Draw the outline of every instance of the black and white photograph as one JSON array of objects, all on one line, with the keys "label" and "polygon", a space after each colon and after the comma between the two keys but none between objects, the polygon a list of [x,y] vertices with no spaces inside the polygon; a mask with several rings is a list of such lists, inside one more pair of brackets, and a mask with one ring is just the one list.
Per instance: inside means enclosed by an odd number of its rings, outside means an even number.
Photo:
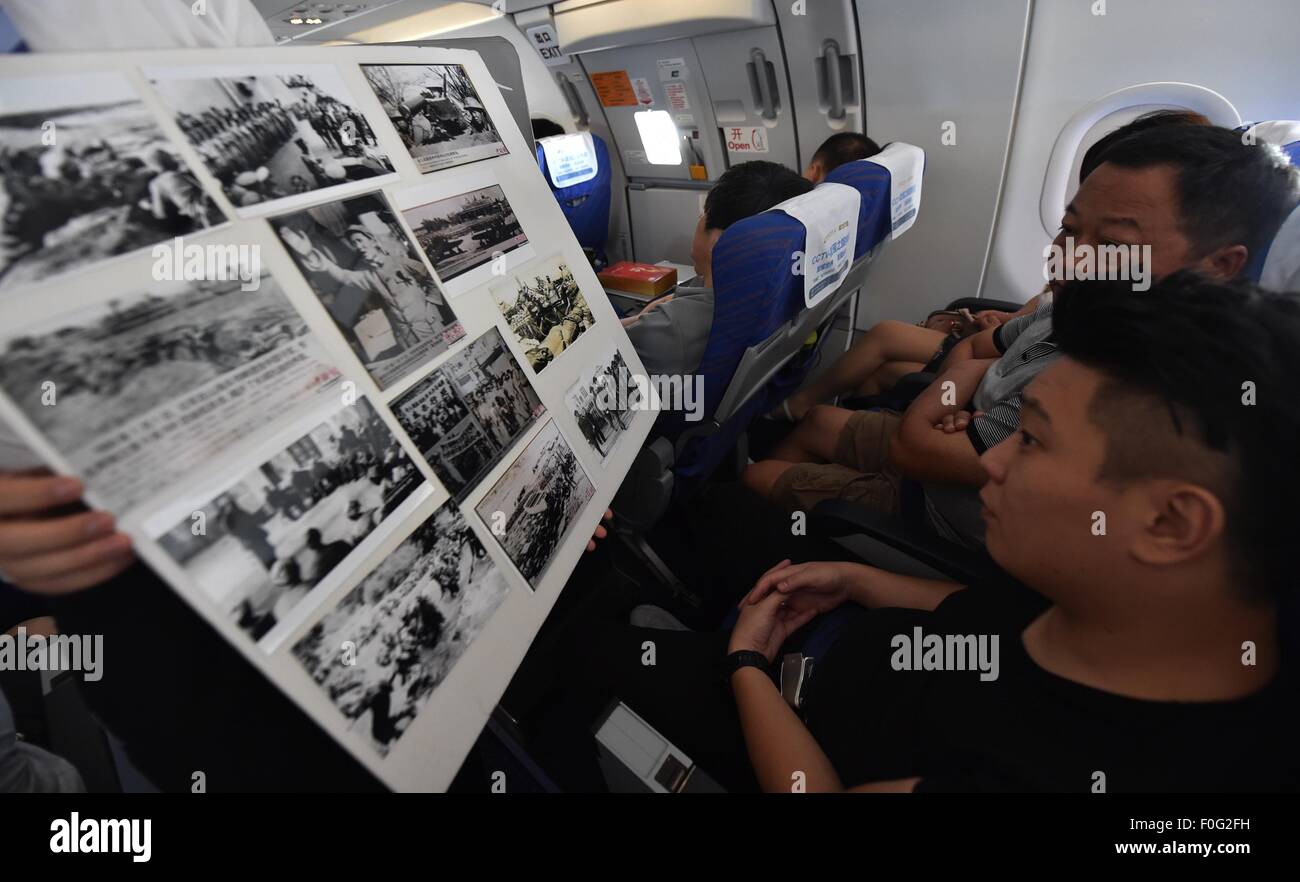
[{"label": "black and white photograph", "polygon": [[219,607],[255,641],[260,641],[393,512],[421,483],[422,476],[367,399],[345,406],[164,531],[157,541]]},{"label": "black and white photograph", "polygon": [[348,720],[347,729],[365,737],[380,756],[386,756],[490,619],[508,593],[509,585],[453,501],[443,505],[375,568],[293,646],[292,653]]},{"label": "black and white photograph", "polygon": [[508,253],[527,244],[528,240],[516,215],[499,184],[486,187],[403,210],[403,216],[413,231],[420,246],[442,280],[447,282],[493,260],[496,255]]},{"label": "black and white photograph", "polygon": [[457,64],[407,65],[361,65],[364,74],[421,173],[452,167],[509,153],[464,66]]},{"label": "black and white photograph", "polygon": [[3,80],[0,92],[0,290],[33,283],[221,224],[226,220],[125,78],[117,73]]},{"label": "black and white photograph", "polygon": [[297,197],[361,180],[378,184],[378,179],[395,173],[392,163],[379,144],[374,131],[333,65],[269,65],[254,69],[227,67],[153,69],[144,71],[152,86],[172,113],[177,124],[237,210],[257,206],[259,215],[285,199],[284,207],[307,201]]},{"label": "black and white photograph", "polygon": [[382,194],[367,194],[321,205],[271,219],[272,226],[353,351],[381,388],[386,388],[441,353],[465,333],[442,290],[431,275]]},{"label": "black and white photograph", "polygon": [[539,432],[476,506],[476,512],[531,586],[535,590],[578,515],[594,493],[594,486],[552,419]]},{"label": "black and white photograph", "polygon": [[250,291],[242,280],[159,282],[16,329],[6,329],[0,337],[0,385],[45,438],[68,459],[87,483],[123,511],[209,460],[212,456],[337,380],[339,372],[272,276],[262,274]]},{"label": "black and white photograph", "polygon": [[493,327],[391,404],[396,417],[453,497],[462,499],[546,410],[543,404],[497,329]]},{"label": "black and white photograph", "polygon": [[604,466],[623,434],[632,424],[639,397],[628,394],[634,390],[630,383],[630,369],[616,346],[611,345],[605,355],[583,373],[565,393],[564,400],[581,433]]},{"label": "black and white photograph", "polygon": [[585,331],[594,325],[594,317],[575,279],[565,261],[557,255],[523,268],[513,276],[492,286],[491,293],[533,370],[539,373],[560,355]]}]

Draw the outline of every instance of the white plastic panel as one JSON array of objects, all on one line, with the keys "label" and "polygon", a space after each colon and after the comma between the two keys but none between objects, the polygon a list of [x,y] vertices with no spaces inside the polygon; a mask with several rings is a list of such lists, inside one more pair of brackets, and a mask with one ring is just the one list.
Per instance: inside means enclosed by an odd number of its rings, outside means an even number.
[{"label": "white plastic panel", "polygon": [[1106,16],[1093,16],[1090,3],[1039,2],[1035,6],[1025,80],[1012,154],[983,292],[987,296],[1025,300],[1042,287],[1043,249],[1051,239],[1043,227],[1041,204],[1048,164],[1056,142],[1074,115],[1093,101],[1125,87],[1160,81],[1189,83],[1215,91],[1228,99],[1244,119],[1291,118],[1300,104],[1300,58],[1295,41],[1300,28],[1300,8],[1294,0],[1250,0],[1230,5],[1213,0],[1144,0],[1140,3],[1108,3]]},{"label": "white plastic panel", "polygon": [[790,2],[776,4],[794,102],[797,109],[797,125],[801,166],[806,166],[821,143],[828,137],[842,131],[864,132],[865,120],[861,63],[852,0],[821,0],[804,6],[802,14],[796,14],[798,7]]},{"label": "white plastic panel", "polygon": [[927,158],[923,199],[916,225],[879,256],[860,302],[858,327],[867,328],[883,318],[916,319],[956,298],[976,295],[987,250],[1012,123],[1029,0],[926,0],[922,3],[893,0],[858,0],[857,6],[866,83],[868,131],[878,142],[904,141],[924,148]]},{"label": "white plastic panel", "polygon": [[773,161],[795,169],[800,169],[795,120],[796,113],[792,104],[780,38],[774,26],[694,38],[693,42],[704,73],[721,144],[726,151],[728,166],[755,159]]},{"label": "white plastic panel", "polygon": [[627,191],[634,251],[634,260],[651,263],[666,260],[691,266],[691,246],[697,220],[703,209],[703,201],[707,191],[703,189],[690,189],[662,186],[634,187]]},{"label": "white plastic panel", "polygon": [[775,24],[770,0],[566,0],[554,5],[554,18],[561,41],[568,52],[587,52],[619,47],[634,46],[712,33]]}]

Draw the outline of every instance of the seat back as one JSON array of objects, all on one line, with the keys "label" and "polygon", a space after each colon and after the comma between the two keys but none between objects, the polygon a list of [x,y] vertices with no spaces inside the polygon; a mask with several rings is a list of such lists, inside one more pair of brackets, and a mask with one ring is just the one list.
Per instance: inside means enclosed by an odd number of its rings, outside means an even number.
[{"label": "seat back", "polygon": [[809,375],[825,333],[818,333],[816,346],[806,345],[812,333],[824,331],[845,302],[858,293],[877,248],[891,234],[890,171],[867,159],[836,168],[826,182],[851,186],[861,195],[854,263],[837,292],[806,310],[803,277],[792,272],[797,254],[806,250],[806,233],[802,223],[776,209],[745,220],[728,229],[715,246],[712,259],[715,288],[714,323],[698,373],[704,377],[704,416],[709,430],[692,432],[690,425],[670,415],[660,426],[666,434],[687,432],[694,435],[676,451],[676,493],[689,493],[713,472],[752,420],[797,389]]},{"label": "seat back", "polygon": [[[1284,223],[1268,249],[1253,255],[1245,271],[1245,277],[1269,289],[1290,291],[1300,288],[1300,217],[1294,211],[1289,219]],[[1300,166],[1300,121],[1270,121],[1244,125],[1239,131],[1250,131],[1259,143],[1273,144],[1283,151],[1294,165]]]},{"label": "seat back", "polygon": [[543,175],[560,205],[563,213],[580,244],[586,249],[590,249],[603,259],[609,228],[612,173],[608,148],[603,139],[592,133],[597,162],[597,176],[585,182],[557,188],[551,178],[542,144],[536,145],[536,158]]}]

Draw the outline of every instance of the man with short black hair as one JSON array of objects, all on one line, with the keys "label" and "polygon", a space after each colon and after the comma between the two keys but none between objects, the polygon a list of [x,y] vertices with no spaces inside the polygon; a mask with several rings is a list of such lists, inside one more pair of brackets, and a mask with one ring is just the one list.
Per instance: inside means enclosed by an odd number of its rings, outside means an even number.
[{"label": "man with short black hair", "polygon": [[[1296,590],[1290,548],[1299,523],[1294,508],[1275,503],[1300,496],[1300,474],[1292,463],[1300,419],[1289,387],[1300,372],[1300,299],[1178,272],[1141,294],[1123,283],[1071,282],[1058,298],[1055,320],[1060,357],[1027,387],[1021,429],[981,457],[989,553],[1011,578],[973,586],[898,575],[854,562],[779,563],[760,578],[744,600],[725,652],[717,634],[631,630],[601,643],[607,657],[587,670],[728,788],[788,792],[797,780],[808,790],[912,791],[1237,792],[1295,791],[1300,785],[1294,675],[1285,664],[1279,625]],[[786,703],[769,667],[800,628],[849,601],[864,608],[816,660],[800,712]],[[649,639],[673,647],[668,666],[640,667],[637,651]],[[735,707],[723,687],[705,690],[710,665],[728,679]],[[750,762],[734,759],[741,736]]]},{"label": "man with short black hair", "polygon": [[[939,536],[971,546],[981,545],[983,530],[975,489],[982,476],[978,456],[1017,430],[1023,387],[1058,356],[1052,321],[1052,297],[1065,283],[1059,276],[1051,281],[1051,290],[1032,301],[1033,311],[962,341],[948,357],[948,369],[915,400],[903,416],[818,406],[768,460],[749,466],[743,476],[751,488],[792,510],[810,510],[825,498],[845,498],[878,510],[899,512],[900,482],[906,477],[923,483],[926,521]],[[1164,126],[1129,135],[1112,144],[1067,208],[1055,246],[1068,254],[1112,246],[1150,248],[1149,264],[1129,269],[1157,280],[1179,269],[1194,268],[1222,281],[1236,278],[1267,244],[1300,197],[1300,174],[1275,147],[1245,144],[1237,133],[1214,126]]]},{"label": "man with short black hair", "polygon": [[841,132],[827,138],[814,154],[810,163],[803,173],[803,177],[815,185],[823,183],[827,175],[837,168],[849,162],[865,159],[882,151],[875,141],[863,134],[855,132]]},{"label": "man with short black hair", "polygon": [[693,239],[691,254],[695,270],[702,283],[699,287],[679,285],[675,293],[654,302],[636,316],[624,319],[624,326],[647,371],[658,375],[683,375],[695,372],[702,359],[712,326],[714,305],[712,251],[722,234],[734,224],[811,190],[813,185],[784,166],[766,161],[751,161],[734,166],[722,175],[706,197]]}]

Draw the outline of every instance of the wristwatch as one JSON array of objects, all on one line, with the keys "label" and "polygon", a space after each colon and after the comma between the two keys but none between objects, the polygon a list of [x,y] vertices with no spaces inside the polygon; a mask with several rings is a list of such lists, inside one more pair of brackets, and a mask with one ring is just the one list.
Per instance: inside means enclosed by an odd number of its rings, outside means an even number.
[{"label": "wristwatch", "polygon": [[737,671],[745,667],[755,667],[767,673],[770,669],[771,664],[764,654],[751,650],[739,650],[726,656],[723,666],[724,675],[728,679]]}]

